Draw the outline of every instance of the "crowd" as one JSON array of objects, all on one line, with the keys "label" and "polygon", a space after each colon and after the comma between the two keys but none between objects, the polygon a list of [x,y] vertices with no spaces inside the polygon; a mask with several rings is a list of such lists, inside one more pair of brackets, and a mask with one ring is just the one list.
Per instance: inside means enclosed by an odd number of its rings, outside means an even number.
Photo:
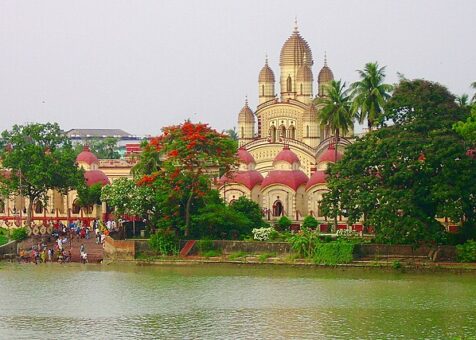
[{"label": "crowd", "polygon": [[[30,249],[20,249],[19,254],[19,260],[22,262],[32,262],[36,264],[50,262],[57,262],[61,263],[70,262],[72,258],[72,251],[79,251],[79,258],[81,263],[88,263],[87,250],[85,246],[81,241],[95,237],[95,244],[104,244],[105,237],[112,232],[118,232],[117,224],[113,221],[108,221],[104,224],[98,220],[94,220],[89,226],[78,219],[66,225],[61,222],[52,226],[52,230],[51,235],[43,236],[36,244],[32,244]],[[73,248],[73,243],[77,244],[81,244],[77,250]]]}]

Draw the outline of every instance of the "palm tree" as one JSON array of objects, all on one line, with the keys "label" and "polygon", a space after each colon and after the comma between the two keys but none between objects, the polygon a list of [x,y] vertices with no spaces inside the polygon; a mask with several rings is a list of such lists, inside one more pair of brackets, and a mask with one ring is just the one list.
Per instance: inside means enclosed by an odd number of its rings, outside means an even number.
[{"label": "palm tree", "polygon": [[[330,127],[334,134],[335,138],[335,143],[334,147],[335,153],[335,159],[337,162],[337,147],[341,131],[345,136],[353,126],[353,121],[350,96],[347,89],[345,89],[346,84],[340,80],[338,81],[332,80],[327,86],[327,95],[318,99],[317,103],[321,105],[320,115],[321,125]],[[337,228],[337,214],[335,217],[335,228]]]},{"label": "palm tree", "polygon": [[367,119],[369,131],[371,131],[373,126],[381,120],[384,110],[384,105],[386,101],[390,96],[393,86],[389,84],[384,84],[385,74],[385,66],[380,68],[377,62],[373,63],[367,63],[364,68],[364,70],[357,70],[361,79],[351,85],[353,101],[352,106],[352,110],[361,124]]},{"label": "palm tree", "polygon": [[470,106],[469,97],[467,94],[462,94],[461,96],[457,97],[456,98],[456,102],[458,105],[459,106],[465,108]]},{"label": "palm tree", "polygon": [[[472,83],[471,86],[472,88],[476,90],[476,81]],[[476,93],[475,93],[472,98],[472,101],[473,103],[476,102]]]}]

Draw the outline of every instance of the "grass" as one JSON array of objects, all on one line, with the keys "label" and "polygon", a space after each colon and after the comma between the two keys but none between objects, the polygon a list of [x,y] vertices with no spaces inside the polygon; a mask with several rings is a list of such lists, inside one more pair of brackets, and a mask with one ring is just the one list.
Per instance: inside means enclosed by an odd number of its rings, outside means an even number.
[{"label": "grass", "polygon": [[206,258],[215,257],[221,256],[222,254],[220,250],[209,250],[205,252],[201,255]]},{"label": "grass", "polygon": [[235,260],[239,259],[244,258],[249,255],[249,254],[243,251],[239,251],[241,252],[235,252],[230,254],[228,257],[231,260]]},{"label": "grass", "polygon": [[264,262],[269,258],[274,257],[276,257],[276,253],[265,253],[258,255],[258,258],[259,262],[263,263]]}]

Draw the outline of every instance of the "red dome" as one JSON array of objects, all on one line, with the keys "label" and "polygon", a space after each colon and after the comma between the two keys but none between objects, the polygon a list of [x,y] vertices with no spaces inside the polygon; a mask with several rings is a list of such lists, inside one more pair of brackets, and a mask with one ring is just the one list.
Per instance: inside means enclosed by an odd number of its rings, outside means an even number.
[{"label": "red dome", "polygon": [[81,162],[87,163],[89,165],[93,164],[98,162],[98,158],[91,152],[88,146],[84,146],[83,149],[83,151],[77,156],[76,160],[78,163]]},{"label": "red dome", "polygon": [[308,182],[306,186],[306,190],[315,185],[320,184],[325,184],[327,176],[324,171],[317,171],[313,173]]},{"label": "red dome", "polygon": [[280,151],[276,157],[275,156],[274,162],[280,161],[284,161],[289,163],[292,164],[297,163],[295,162],[300,163],[300,161],[298,157],[294,152],[290,150],[288,146],[285,146],[281,152]]},{"label": "red dome", "polygon": [[104,186],[105,185],[109,184],[110,182],[107,176],[100,170],[89,170],[84,173],[84,177],[88,186],[92,186],[93,184],[100,183]]},{"label": "red dome", "polygon": [[257,185],[261,184],[263,180],[263,176],[258,171],[254,170],[247,171],[239,171],[231,173],[229,176],[222,176],[219,181],[220,184],[231,183],[236,183],[241,184],[245,186],[251,190]]},{"label": "red dome", "polygon": [[280,184],[285,185],[291,188],[295,191],[302,185],[308,182],[309,178],[307,177],[305,173],[300,170],[274,170],[270,171],[262,183],[262,188],[275,184]]},{"label": "red dome", "polygon": [[[336,163],[335,150],[333,146],[328,146],[330,147],[323,152],[318,158],[318,163],[321,162],[331,162]],[[338,161],[342,159],[342,155],[339,151],[337,154],[337,159]]]},{"label": "red dome", "polygon": [[240,147],[237,152],[238,160],[239,158],[240,163],[243,163],[247,165],[251,163],[256,163],[254,158],[253,157],[245,148],[241,147]]}]

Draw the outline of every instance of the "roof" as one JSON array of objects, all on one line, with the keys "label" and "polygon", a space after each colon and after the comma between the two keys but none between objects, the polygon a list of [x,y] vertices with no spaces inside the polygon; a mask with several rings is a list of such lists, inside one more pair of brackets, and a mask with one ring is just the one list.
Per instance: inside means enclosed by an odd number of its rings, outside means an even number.
[{"label": "roof", "polygon": [[281,184],[289,187],[295,191],[302,185],[306,184],[308,182],[308,178],[306,174],[300,170],[271,170],[261,184],[262,188],[263,189],[268,186],[275,184]]},{"label": "roof", "polygon": [[322,83],[326,83],[331,81],[334,80],[334,76],[332,70],[326,65],[324,65],[320,71],[318,75],[318,82],[322,84]]},{"label": "roof", "polygon": [[238,117],[238,121],[241,122],[254,122],[254,115],[252,111],[249,107],[248,105],[248,101],[246,99],[244,107],[241,110]]},{"label": "roof", "polygon": [[78,154],[78,155],[76,158],[76,162],[80,163],[81,162],[88,163],[86,164],[90,165],[94,163],[98,163],[98,158],[90,151],[89,146],[85,145],[82,152]]},{"label": "roof", "polygon": [[239,171],[233,172],[227,176],[222,176],[219,181],[220,184],[231,183],[235,183],[242,184],[250,190],[254,188],[257,185],[261,184],[263,181],[263,176],[258,171],[254,170],[250,170],[246,171]]},{"label": "roof", "polygon": [[247,165],[251,163],[256,163],[254,158],[245,148],[241,147],[240,147],[237,152],[237,156],[240,163],[243,163]]},{"label": "roof", "polygon": [[313,75],[311,70],[309,66],[307,65],[303,65],[298,69],[296,77],[296,81],[301,82],[312,82],[313,80]]},{"label": "roof", "polygon": [[298,157],[294,152],[289,149],[289,146],[285,145],[287,146],[284,146],[283,150],[278,153],[273,162],[273,163],[279,161],[283,161],[287,162],[291,164],[298,163],[300,164],[300,161]]},{"label": "roof", "polygon": [[89,170],[84,173],[84,177],[88,186],[91,186],[100,182],[103,186],[109,184],[110,182],[107,176],[100,170]]},{"label": "roof", "polygon": [[[335,163],[336,161],[334,145],[330,145],[318,158],[318,163],[323,162],[331,162]],[[337,161],[341,160],[342,158],[342,154],[339,152],[337,152]]]},{"label": "roof", "polygon": [[121,129],[72,129],[64,133],[68,137],[110,137],[131,137],[132,135],[125,131]]},{"label": "roof", "polygon": [[286,41],[283,46],[281,50],[280,57],[280,66],[290,65],[292,66],[305,64],[309,66],[313,66],[312,54],[311,50],[306,40],[303,39],[299,33],[297,26],[293,33]]},{"label": "roof", "polygon": [[259,77],[258,82],[264,82],[273,83],[275,82],[275,78],[274,73],[268,64],[268,61],[266,60],[265,64],[261,70],[259,74]]},{"label": "roof", "polygon": [[315,171],[311,176],[306,186],[306,190],[312,187],[313,186],[320,184],[325,184],[327,176],[324,171]]}]

